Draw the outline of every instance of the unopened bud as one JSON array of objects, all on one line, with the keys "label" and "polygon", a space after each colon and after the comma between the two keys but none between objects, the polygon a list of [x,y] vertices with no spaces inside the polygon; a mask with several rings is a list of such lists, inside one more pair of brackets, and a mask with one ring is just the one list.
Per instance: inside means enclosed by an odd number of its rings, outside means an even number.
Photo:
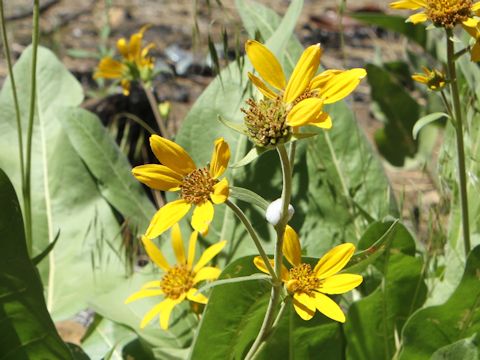
[{"label": "unopened bud", "polygon": [[[270,224],[274,226],[278,224],[281,218],[282,208],[282,199],[278,199],[274,201],[273,201],[268,207],[266,211],[266,219]],[[288,220],[290,220],[294,213],[294,209],[293,207],[290,203],[288,206]]]}]

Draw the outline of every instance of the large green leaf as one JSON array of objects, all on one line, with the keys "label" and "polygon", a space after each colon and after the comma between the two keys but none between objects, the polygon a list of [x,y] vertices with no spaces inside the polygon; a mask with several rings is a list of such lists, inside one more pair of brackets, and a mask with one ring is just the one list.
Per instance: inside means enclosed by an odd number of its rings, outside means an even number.
[{"label": "large green leaf", "polygon": [[127,223],[138,232],[144,232],[148,225],[155,211],[154,207],[147,197],[139,182],[133,177],[130,171],[131,166],[127,159],[101,123],[97,116],[83,109],[77,108],[68,108],[60,114],[66,132],[73,146],[90,171],[97,180],[100,191],[107,201],[126,218]]},{"label": "large green leaf", "polygon": [[479,279],[480,269],[480,246],[476,246],[469,255],[463,277],[458,287],[450,298],[442,305],[425,308],[417,312],[408,320],[402,333],[403,350],[400,358],[411,360],[429,359],[436,350],[480,332],[480,283]]},{"label": "large green leaf", "polygon": [[[399,225],[392,241],[387,247],[388,251],[379,259],[375,263],[384,276],[379,286],[370,294],[364,298],[352,304],[349,310],[345,327],[345,333],[347,344],[347,355],[349,359],[381,359],[390,360],[396,351],[395,342],[395,334],[399,334],[406,320],[412,313],[422,305],[426,297],[426,286],[424,282],[422,272],[423,265],[421,258],[415,258],[415,242],[403,225]],[[361,248],[369,247],[375,239],[389,227],[389,223],[375,223],[369,228],[359,244]]]},{"label": "large green leaf", "polygon": [[[33,249],[33,256],[43,251],[54,239],[59,231],[59,238],[54,248],[48,255],[48,260],[41,261],[39,268],[45,291],[47,307],[55,319],[67,318],[86,306],[86,301],[94,295],[108,290],[116,280],[122,279],[124,270],[116,251],[120,243],[120,227],[110,206],[99,191],[97,184],[71,144],[59,118],[59,110],[66,106],[78,106],[83,98],[81,86],[52,53],[48,49],[38,48],[36,114],[33,133],[32,166]],[[12,180],[20,198],[20,175],[15,118],[10,83],[7,79],[0,95],[0,165]],[[27,128],[27,122],[30,94],[30,64],[32,60],[32,50],[27,48],[14,67],[22,117],[23,130]]]},{"label": "large green leaf", "polygon": [[13,187],[5,173],[0,169],[0,202],[2,206],[0,210],[0,253],[2,257],[0,264],[0,349],[1,358],[6,360],[50,359],[55,360],[73,359],[72,354],[60,338],[48,313],[43,295],[43,291],[39,276],[28,255],[26,245],[21,210]]}]

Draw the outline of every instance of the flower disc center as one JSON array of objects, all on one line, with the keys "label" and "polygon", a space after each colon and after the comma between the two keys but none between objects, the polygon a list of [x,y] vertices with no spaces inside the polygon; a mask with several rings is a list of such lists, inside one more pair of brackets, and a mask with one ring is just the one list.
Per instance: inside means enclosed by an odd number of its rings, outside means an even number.
[{"label": "flower disc center", "polygon": [[176,265],[168,270],[169,271],[165,274],[160,282],[160,286],[166,297],[173,299],[177,299],[179,297],[183,294],[187,293],[193,286],[194,275],[193,273],[184,263],[183,265]]},{"label": "flower disc center", "polygon": [[301,264],[294,267],[289,270],[289,277],[290,279],[287,283],[287,290],[291,293],[305,293],[310,296],[313,296],[314,291],[320,287],[321,280],[316,277],[314,273],[309,264]]},{"label": "flower disc center", "polygon": [[457,24],[467,20],[472,14],[472,10],[473,0],[427,0],[427,6],[426,13],[429,19],[438,26],[442,26],[448,28],[453,28]]},{"label": "flower disc center", "polygon": [[204,168],[196,169],[184,177],[180,186],[181,192],[181,197],[189,203],[197,205],[209,200],[209,195],[214,192],[213,186],[219,181],[211,177],[210,173],[207,167]]}]

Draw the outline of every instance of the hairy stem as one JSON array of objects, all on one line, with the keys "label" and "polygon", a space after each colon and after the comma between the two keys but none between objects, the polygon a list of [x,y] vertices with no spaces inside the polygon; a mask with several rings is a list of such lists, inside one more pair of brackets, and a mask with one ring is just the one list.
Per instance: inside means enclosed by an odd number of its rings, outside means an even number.
[{"label": "hairy stem", "polygon": [[469,225],[469,212],[468,207],[467,184],[466,175],[465,154],[463,134],[463,129],[462,112],[460,104],[460,100],[457,77],[456,72],[455,61],[454,44],[452,38],[453,34],[451,29],[446,29],[447,47],[447,61],[450,83],[451,94],[455,119],[454,126],[456,134],[456,138],[458,165],[459,180],[463,230],[464,246],[465,253],[467,256],[471,249]]}]

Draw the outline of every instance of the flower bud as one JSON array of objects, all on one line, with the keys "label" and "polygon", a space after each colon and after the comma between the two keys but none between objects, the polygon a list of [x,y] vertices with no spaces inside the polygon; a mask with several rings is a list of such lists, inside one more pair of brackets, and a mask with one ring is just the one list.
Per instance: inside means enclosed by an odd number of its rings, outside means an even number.
[{"label": "flower bud", "polygon": [[[266,211],[266,219],[270,224],[274,226],[278,224],[280,220],[281,216],[282,208],[282,199],[280,198],[270,203]],[[290,220],[294,213],[294,209],[293,207],[290,203],[288,206],[288,220]]]}]

